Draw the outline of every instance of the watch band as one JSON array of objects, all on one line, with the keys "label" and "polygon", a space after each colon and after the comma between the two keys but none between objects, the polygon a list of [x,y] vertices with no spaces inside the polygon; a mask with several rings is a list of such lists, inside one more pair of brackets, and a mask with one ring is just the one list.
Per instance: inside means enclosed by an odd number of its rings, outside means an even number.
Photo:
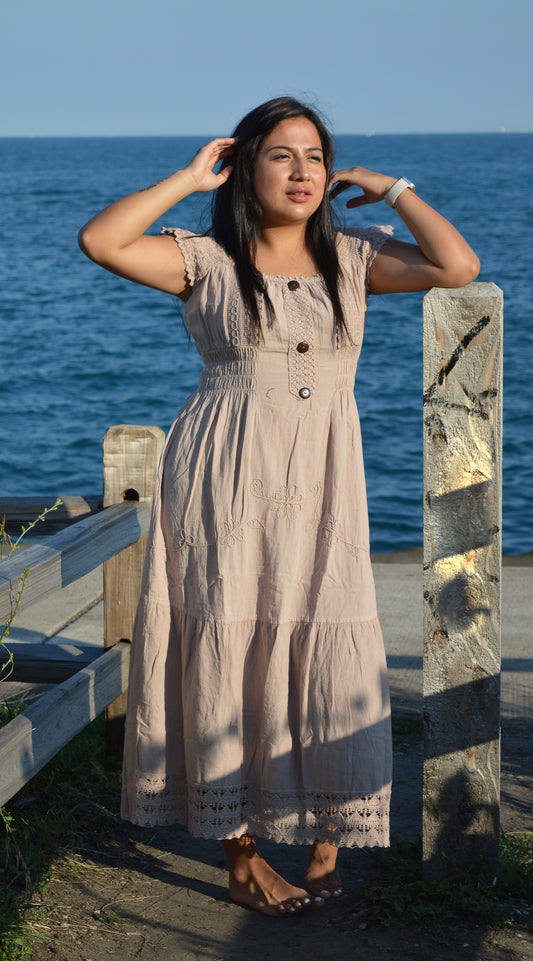
[{"label": "watch band", "polygon": [[397,200],[399,196],[405,189],[409,189],[415,192],[415,185],[405,177],[400,177],[385,194],[383,198],[388,205],[394,208]]}]

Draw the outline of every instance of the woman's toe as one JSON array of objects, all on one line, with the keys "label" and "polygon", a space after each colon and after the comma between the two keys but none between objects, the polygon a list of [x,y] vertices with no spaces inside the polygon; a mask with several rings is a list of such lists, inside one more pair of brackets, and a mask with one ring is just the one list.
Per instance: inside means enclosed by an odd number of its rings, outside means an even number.
[{"label": "woman's toe", "polygon": [[314,897],[323,900],[328,899],[331,895],[331,891],[323,886],[322,882],[315,883],[311,882],[307,882],[307,888]]},{"label": "woman's toe", "polygon": [[311,907],[312,901],[310,897],[304,897],[288,899],[281,904],[285,909],[283,913],[287,913],[292,914],[301,912]]},{"label": "woman's toe", "polygon": [[323,878],[312,881],[307,881],[306,886],[307,890],[314,896],[324,900],[339,897],[343,892],[342,884],[337,876],[333,878]]}]

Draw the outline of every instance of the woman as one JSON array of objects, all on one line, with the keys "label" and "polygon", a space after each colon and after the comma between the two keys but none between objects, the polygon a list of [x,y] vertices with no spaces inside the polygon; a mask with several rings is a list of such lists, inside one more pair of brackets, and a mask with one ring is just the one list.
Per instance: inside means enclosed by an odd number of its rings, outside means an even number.
[{"label": "woman", "polygon": [[[231,898],[267,914],[287,916],[342,892],[335,856],[339,846],[387,845],[391,771],[390,716],[385,660],[371,574],[361,442],[352,384],[362,339],[367,295],[465,285],[476,277],[480,266],[471,248],[450,224],[417,196],[410,182],[357,167],[332,173],[332,140],[317,113],[291,98],[278,98],[247,114],[230,138],[217,138],[203,147],[185,169],[106,208],[80,232],[80,246],[91,259],[123,277],[173,294],[185,301],[184,320],[205,362],[198,391],[187,400],[169,434],[160,468],[133,645],[126,733],[123,815],[137,823],[185,823],[194,834],[221,839],[228,857]],[[399,243],[379,229],[334,231],[329,199],[352,187],[361,189],[347,207],[388,200],[412,232],[414,244]],[[195,191],[215,191],[211,237],[168,228],[158,237],[144,233],[165,211]],[[309,846],[303,887],[296,887],[276,874],[259,855],[252,834]]]}]

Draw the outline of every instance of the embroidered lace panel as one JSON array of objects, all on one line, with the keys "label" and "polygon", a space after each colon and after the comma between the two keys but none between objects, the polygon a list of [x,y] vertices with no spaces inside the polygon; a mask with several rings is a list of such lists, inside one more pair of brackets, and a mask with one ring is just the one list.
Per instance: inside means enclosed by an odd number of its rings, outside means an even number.
[{"label": "embroidered lace panel", "polygon": [[208,787],[190,784],[188,792],[179,778],[153,779],[139,777],[135,812],[130,815],[136,824],[143,825],[181,823],[195,836],[218,839],[239,836],[247,832],[282,843],[297,844],[309,844],[315,841],[328,841],[337,845],[350,847],[387,846],[389,842],[389,815],[390,785],[385,786],[380,793],[357,797],[339,793],[259,791],[250,786],[220,787]]},{"label": "embroidered lace panel", "polygon": [[[299,288],[294,291],[288,291],[285,300],[286,313],[289,335],[289,392],[298,397],[301,388],[308,388],[312,393],[315,386],[315,335],[312,322],[311,301],[307,290]],[[308,349],[303,353],[298,351],[297,346],[304,341]]]}]

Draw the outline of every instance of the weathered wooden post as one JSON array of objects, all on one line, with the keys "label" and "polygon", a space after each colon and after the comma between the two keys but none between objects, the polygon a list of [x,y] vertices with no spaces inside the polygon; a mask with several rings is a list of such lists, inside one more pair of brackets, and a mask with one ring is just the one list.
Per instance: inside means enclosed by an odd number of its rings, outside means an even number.
[{"label": "weathered wooden post", "polygon": [[[109,428],[104,435],[103,446],[104,474],[104,507],[130,500],[151,502],[157,469],[164,441],[164,433],[160,428],[153,426],[116,425]],[[146,539],[142,539],[104,563],[104,647],[110,647],[120,640],[131,640],[134,619],[139,596]],[[119,751],[122,747],[124,718],[126,707],[126,694],[122,694],[107,709],[106,741],[109,751]]]},{"label": "weathered wooden post", "polygon": [[423,706],[424,726],[423,851],[425,878],[435,880],[481,867],[490,878],[497,873],[499,848],[499,774],[500,639],[502,372],[503,292],[493,283],[476,283],[461,289],[433,289],[424,297],[424,655]]}]

